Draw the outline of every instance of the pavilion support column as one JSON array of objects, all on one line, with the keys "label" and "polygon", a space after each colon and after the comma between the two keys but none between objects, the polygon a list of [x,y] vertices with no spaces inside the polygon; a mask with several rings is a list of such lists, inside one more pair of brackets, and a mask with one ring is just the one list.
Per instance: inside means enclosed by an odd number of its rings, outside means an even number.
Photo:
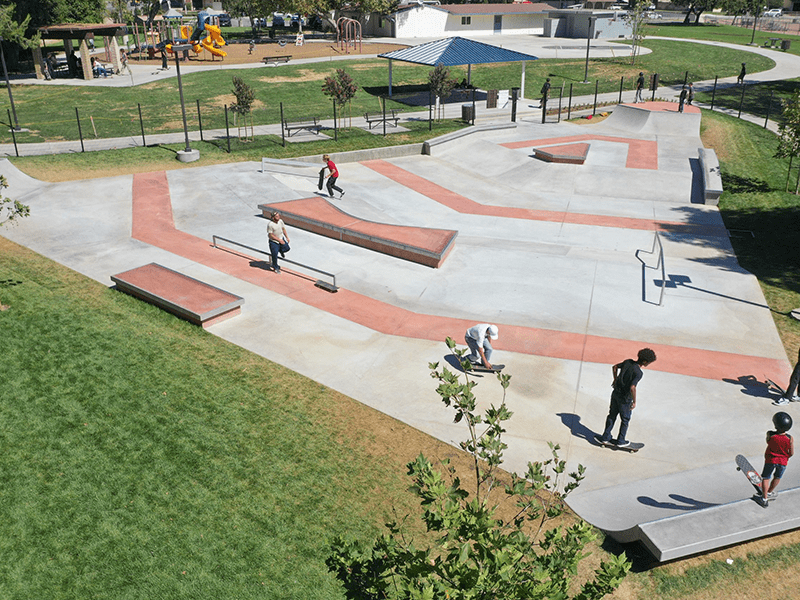
[{"label": "pavilion support column", "polygon": [[45,78],[43,68],[43,55],[42,50],[40,45],[33,48],[32,51],[33,58],[36,78],[41,80]]},{"label": "pavilion support column", "polygon": [[85,38],[80,40],[79,52],[81,63],[83,78],[88,81],[93,80],[93,74],[91,64],[91,58],[90,53],[86,39]]},{"label": "pavilion support column", "polygon": [[467,81],[468,86],[471,85],[471,64],[468,64]]},{"label": "pavilion support column", "polygon": [[111,61],[113,65],[113,70],[115,74],[120,73],[122,66],[120,58],[120,49],[116,37],[113,36],[104,38],[106,48],[110,48],[111,56]]},{"label": "pavilion support column", "polygon": [[522,61],[521,79],[520,94],[520,98],[525,98],[525,89],[526,67],[526,61]]}]

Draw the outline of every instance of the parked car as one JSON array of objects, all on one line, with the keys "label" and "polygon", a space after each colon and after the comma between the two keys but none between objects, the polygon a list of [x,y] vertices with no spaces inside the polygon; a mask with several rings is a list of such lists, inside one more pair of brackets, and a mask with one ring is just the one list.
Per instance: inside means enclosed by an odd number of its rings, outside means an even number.
[{"label": "parked car", "polygon": [[230,27],[232,23],[230,15],[226,13],[225,13],[218,15],[219,22],[219,26],[222,27]]},{"label": "parked car", "polygon": [[646,18],[650,20],[652,20],[663,19],[663,15],[659,13],[654,11],[649,11],[651,12],[646,13]]},{"label": "parked car", "polygon": [[306,24],[307,29],[314,31],[323,31],[324,27],[322,19],[317,15],[313,15],[307,18],[307,22],[307,26]]},{"label": "parked car", "polygon": [[272,18],[272,27],[285,27],[284,17],[282,13],[273,13]]},{"label": "parked car", "polygon": [[780,8],[774,8],[766,11],[763,14],[764,17],[781,17],[782,15],[782,9]]},{"label": "parked car", "polygon": [[304,22],[302,18],[299,14],[296,14],[291,16],[291,20],[290,24],[291,28],[298,29],[299,29],[300,25]]}]

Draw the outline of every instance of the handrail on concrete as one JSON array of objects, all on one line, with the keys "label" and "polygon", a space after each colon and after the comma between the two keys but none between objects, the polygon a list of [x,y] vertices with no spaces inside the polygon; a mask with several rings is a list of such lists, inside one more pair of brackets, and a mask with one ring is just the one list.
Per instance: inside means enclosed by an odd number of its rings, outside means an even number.
[{"label": "handrail on concrete", "polygon": [[647,254],[654,254],[657,246],[659,251],[657,263],[655,267],[648,267],[647,263],[639,257],[639,252],[647,252],[639,249],[636,250],[636,258],[640,260],[644,268],[650,268],[657,269],[660,267],[662,276],[661,281],[661,288],[658,306],[662,306],[663,304],[664,291],[666,286],[666,281],[663,246],[658,231],[656,231],[653,242],[653,247]]},{"label": "handrail on concrete", "polygon": [[[283,258],[283,261],[304,269],[306,269],[326,276],[332,278],[332,284],[318,279],[315,283],[316,286],[331,292],[335,292],[339,290],[336,284],[336,277],[335,275],[310,266],[289,259]],[[212,235],[212,244],[214,248],[220,248],[217,242],[220,241],[253,251],[268,256],[271,264],[272,260],[271,253],[266,251],[243,244],[217,235]]]}]

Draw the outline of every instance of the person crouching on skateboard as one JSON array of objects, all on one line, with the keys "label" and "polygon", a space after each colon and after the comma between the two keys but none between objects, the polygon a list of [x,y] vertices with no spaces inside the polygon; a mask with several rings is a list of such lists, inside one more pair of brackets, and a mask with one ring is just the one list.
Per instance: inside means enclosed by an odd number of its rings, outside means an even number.
[{"label": "person crouching on skateboard", "polygon": [[498,339],[499,331],[497,325],[487,324],[478,324],[466,330],[465,340],[471,352],[466,358],[474,364],[482,362],[487,369],[493,369],[490,360],[493,350],[490,341]]},{"label": "person crouching on skateboard", "polygon": [[786,432],[792,427],[793,422],[791,416],[784,412],[778,412],[773,417],[773,421],[776,431],[768,431],[766,435],[767,447],[765,453],[765,464],[762,473],[762,489],[763,497],[757,497],[759,504],[766,508],[769,500],[777,497],[776,489],[785,471],[789,458],[794,455],[793,437]]},{"label": "person crouching on skateboard", "polygon": [[627,359],[620,363],[616,364],[612,367],[613,380],[612,385],[613,389],[610,402],[609,413],[606,420],[605,429],[601,436],[595,436],[595,440],[601,445],[605,445],[611,442],[611,433],[617,417],[620,416],[620,426],[618,436],[614,444],[621,448],[629,446],[630,442],[625,438],[633,410],[636,406],[637,394],[637,385],[643,376],[642,369],[655,362],[656,358],[655,352],[648,348],[639,350],[637,360]]}]

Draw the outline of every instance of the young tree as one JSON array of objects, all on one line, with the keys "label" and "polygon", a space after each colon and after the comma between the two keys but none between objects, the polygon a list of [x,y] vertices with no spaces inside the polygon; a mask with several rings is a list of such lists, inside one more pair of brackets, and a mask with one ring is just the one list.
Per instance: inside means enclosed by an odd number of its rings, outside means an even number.
[{"label": "young tree", "polygon": [[[564,497],[577,487],[585,472],[582,465],[561,484],[567,466],[558,456],[559,447],[551,444],[552,457],[542,462],[530,463],[523,477],[513,474],[505,482],[499,470],[506,445],[503,441],[504,423],[513,415],[504,402],[511,376],[498,374],[498,380],[504,391],[502,402],[479,415],[474,390],[478,383],[471,378],[471,364],[450,337],[445,343],[455,353],[465,373],[463,384],[458,375],[431,362],[431,376],[439,382],[437,392],[445,405],[454,409],[456,423],[464,422],[469,435],[459,446],[471,456],[473,483],[469,492],[445,460],[443,473],[421,454],[407,466],[414,485],[410,489],[420,498],[424,511],[421,518],[432,535],[417,546],[398,522],[387,523],[387,532],[368,545],[336,537],[327,564],[344,586],[348,599],[378,599],[475,600],[485,598],[509,600],[566,599],[578,588],[571,583],[588,542],[594,538],[591,526],[582,521],[566,528],[545,529],[547,522],[562,513]],[[575,600],[599,599],[618,587],[630,566],[623,555],[603,564],[580,587]],[[503,497],[515,507],[507,521],[498,516],[498,504]]]},{"label": "young tree", "polygon": [[453,79],[449,79],[450,73],[448,68],[441,64],[437,64],[434,69],[429,72],[428,77],[431,92],[436,99],[437,113],[437,119],[442,120],[444,112],[443,108],[444,100],[449,97],[453,90],[458,84],[457,80]]},{"label": "young tree", "polygon": [[645,28],[650,2],[649,0],[636,0],[632,5],[632,9],[627,13],[625,19],[631,25],[632,55],[632,65],[635,65],[636,58],[639,50],[640,45],[645,36]]},{"label": "young tree", "polygon": [[[800,92],[796,91],[790,99],[782,101],[783,107],[783,121],[779,126],[779,131],[780,139],[775,155],[778,158],[789,158],[789,164],[787,172],[786,187],[787,192],[789,188],[789,181],[793,160],[800,152]],[[800,171],[798,171],[798,178],[794,193],[798,194],[800,190]]]},{"label": "young tree", "polygon": [[[0,227],[9,224],[15,224],[18,219],[29,216],[30,212],[29,206],[23,204],[17,200],[5,197],[0,194]],[[6,177],[0,174],[0,191],[9,187]],[[8,310],[9,306],[0,302],[0,311]]]},{"label": "young tree", "polygon": [[245,83],[243,79],[233,75],[233,82],[234,88],[232,91],[235,96],[236,100],[229,108],[234,114],[234,124],[237,126],[239,139],[242,140],[241,129],[241,125],[238,124],[238,117],[241,117],[242,123],[244,127],[244,136],[247,140],[247,117],[251,117],[250,119],[251,139],[254,139],[254,129],[251,114],[252,105],[255,99],[255,93],[252,87]]},{"label": "young tree", "polygon": [[348,75],[344,69],[337,69],[335,77],[326,77],[322,89],[323,93],[327,96],[333,99],[336,104],[340,109],[349,104],[357,92],[358,88],[352,78]]}]

